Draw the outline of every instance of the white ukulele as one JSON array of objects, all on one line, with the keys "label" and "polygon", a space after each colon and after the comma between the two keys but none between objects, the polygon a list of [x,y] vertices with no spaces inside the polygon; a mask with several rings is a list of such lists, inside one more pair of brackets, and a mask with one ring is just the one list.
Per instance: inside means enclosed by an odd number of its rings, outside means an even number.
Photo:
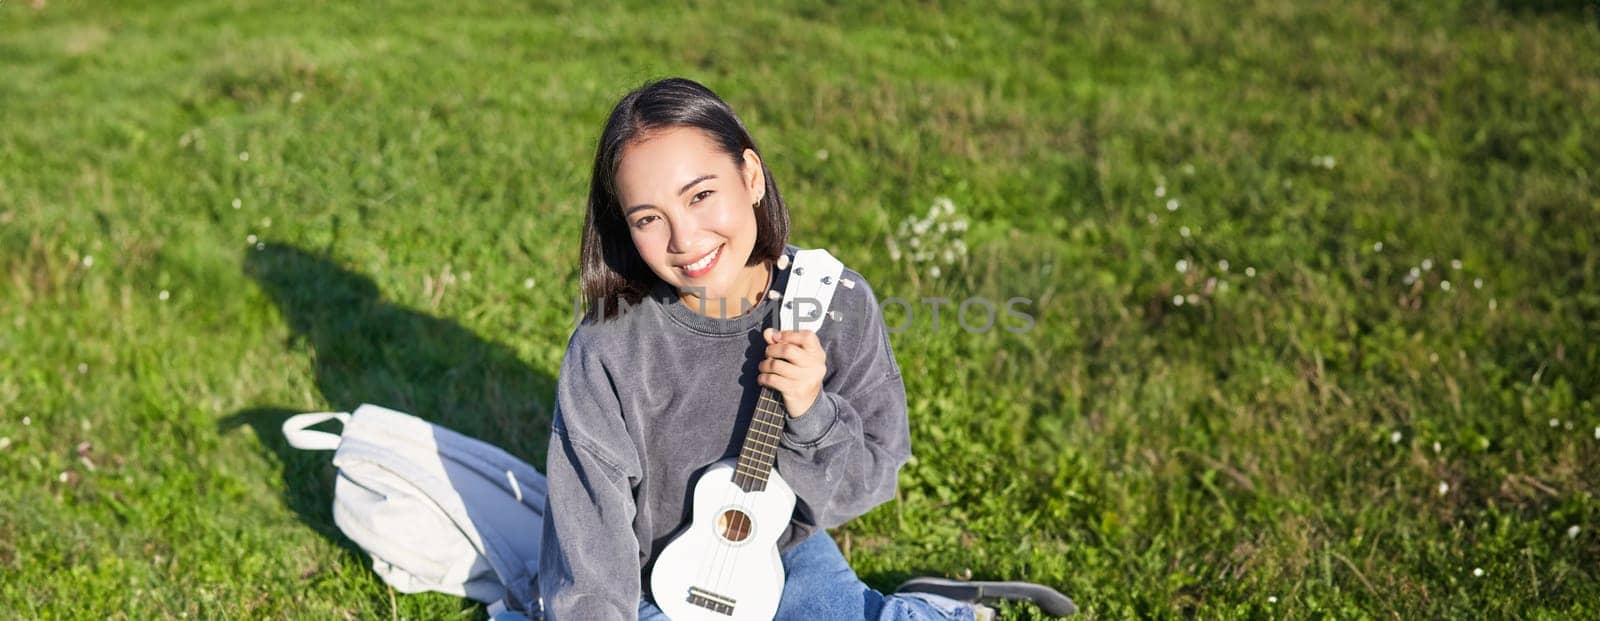
[{"label": "white ukulele", "polygon": [[[673,621],[748,619],[773,619],[778,607],[786,575],[775,543],[789,526],[797,497],[774,468],[775,451],[787,417],[779,393],[764,385],[738,458],[719,461],[702,473],[694,485],[692,521],[660,551],[651,573],[651,589],[656,605]],[[837,285],[853,288],[855,283],[841,278],[843,265],[824,249],[797,251],[778,311],[780,330],[818,330],[826,317],[839,318],[828,309]],[[784,254],[776,261],[779,270],[790,267],[790,255]],[[780,299],[776,291],[770,291],[769,299]]]}]

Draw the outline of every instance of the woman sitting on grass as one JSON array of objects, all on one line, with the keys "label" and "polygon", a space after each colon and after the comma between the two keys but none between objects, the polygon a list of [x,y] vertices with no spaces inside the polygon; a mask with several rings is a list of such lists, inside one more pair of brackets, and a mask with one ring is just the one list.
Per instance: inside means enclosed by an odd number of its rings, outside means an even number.
[{"label": "woman sitting on grass", "polygon": [[1047,587],[1022,583],[986,583],[916,579],[885,596],[860,581],[824,529],[835,527],[894,497],[898,470],[911,454],[904,387],[872,289],[857,272],[844,271],[858,285],[833,297],[841,318],[821,332],[762,330],[777,303],[767,302],[767,291],[782,283],[773,264],[787,250],[788,212],[764,161],[744,126],[724,101],[695,81],[671,79],[645,85],[623,97],[612,112],[597,147],[580,258],[586,315],[570,339],[559,376],[557,406],[547,465],[549,483],[539,584],[551,619],[664,618],[647,587],[654,560],[690,518],[692,488],[698,475],[713,463],[737,454],[762,386],[780,392],[787,416],[776,452],[776,470],[795,492],[795,511],[778,543],[785,576],[776,617],[784,619],[968,619],[993,617],[979,599],[1029,599],[1060,615],[1072,611],[1071,601]]}]

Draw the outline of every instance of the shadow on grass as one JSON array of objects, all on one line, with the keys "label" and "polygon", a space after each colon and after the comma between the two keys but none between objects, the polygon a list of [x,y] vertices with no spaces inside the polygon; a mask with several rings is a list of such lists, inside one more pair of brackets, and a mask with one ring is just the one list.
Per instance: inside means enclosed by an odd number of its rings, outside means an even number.
[{"label": "shadow on grass", "polygon": [[[271,298],[292,330],[287,347],[308,346],[314,351],[316,386],[331,410],[350,412],[364,402],[399,410],[498,446],[542,471],[547,444],[555,384],[553,378],[524,364],[510,348],[488,341],[452,321],[437,318],[384,300],[372,279],[340,266],[325,256],[287,245],[269,244],[262,249],[247,251],[242,268]],[[308,525],[366,563],[368,557],[341,534],[332,519],[334,471],[329,451],[303,451],[289,447],[280,430],[283,420],[301,411],[275,407],[256,407],[238,411],[218,424],[223,433],[243,425],[252,428],[265,451],[280,464],[286,487],[284,502]]]}]

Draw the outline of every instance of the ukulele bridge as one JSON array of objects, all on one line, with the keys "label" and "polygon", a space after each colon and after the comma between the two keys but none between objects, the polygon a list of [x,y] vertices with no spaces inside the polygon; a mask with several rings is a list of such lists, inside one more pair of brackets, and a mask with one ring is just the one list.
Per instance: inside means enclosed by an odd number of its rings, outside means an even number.
[{"label": "ukulele bridge", "polygon": [[735,600],[697,587],[690,587],[687,602],[721,614],[731,616],[735,606]]}]

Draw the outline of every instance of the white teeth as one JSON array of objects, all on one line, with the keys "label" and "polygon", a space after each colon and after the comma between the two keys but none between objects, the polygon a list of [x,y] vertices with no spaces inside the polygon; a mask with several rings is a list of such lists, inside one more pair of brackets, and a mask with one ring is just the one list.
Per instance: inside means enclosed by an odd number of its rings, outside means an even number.
[{"label": "white teeth", "polygon": [[716,258],[720,252],[720,246],[699,261],[684,267],[685,271],[697,271],[705,268]]}]

